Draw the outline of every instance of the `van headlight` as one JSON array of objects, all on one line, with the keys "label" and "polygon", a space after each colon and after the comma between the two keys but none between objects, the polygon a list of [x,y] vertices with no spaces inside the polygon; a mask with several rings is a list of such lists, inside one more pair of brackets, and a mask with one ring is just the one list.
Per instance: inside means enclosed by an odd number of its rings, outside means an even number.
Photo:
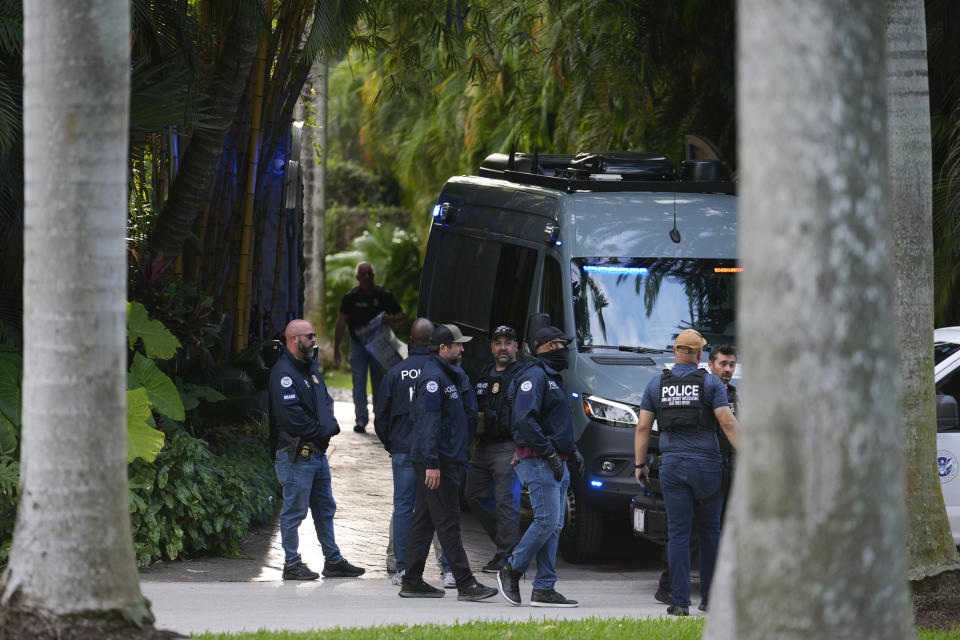
[{"label": "van headlight", "polygon": [[633,406],[592,395],[584,397],[583,404],[587,417],[602,423],[623,427],[634,428],[638,421],[638,416]]}]

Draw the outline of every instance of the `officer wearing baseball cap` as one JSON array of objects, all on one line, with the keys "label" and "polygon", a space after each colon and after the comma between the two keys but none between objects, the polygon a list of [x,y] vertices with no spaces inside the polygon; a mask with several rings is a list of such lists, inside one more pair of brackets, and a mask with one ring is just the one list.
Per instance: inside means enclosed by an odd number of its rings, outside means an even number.
[{"label": "officer wearing baseball cap", "polygon": [[[511,384],[514,378],[527,364],[517,362],[518,343],[515,329],[502,324],[492,331],[490,344],[494,361],[483,369],[475,385],[480,415],[474,452],[468,469],[464,494],[470,509],[496,547],[495,555],[481,570],[487,573],[497,573],[518,541],[519,533],[521,488],[512,463],[515,450],[510,422],[510,412],[515,397]],[[490,498],[494,499],[494,509],[489,506]]]},{"label": "officer wearing baseball cap", "polygon": [[732,445],[736,447],[737,421],[730,409],[724,384],[718,377],[698,367],[706,342],[700,333],[686,328],[677,335],[673,349],[676,364],[652,380],[645,389],[641,402],[635,436],[635,473],[637,481],[643,484],[649,476],[646,455],[652,423],[656,418],[660,434],[659,443],[662,456],[659,471],[659,478],[667,512],[669,542],[667,547],[671,593],[667,614],[683,616],[690,614],[690,540],[693,524],[697,523],[700,552],[700,574],[701,610],[706,610],[719,542],[722,505],[722,461],[715,423],[716,419]]},{"label": "officer wearing baseball cap", "polygon": [[399,595],[406,598],[435,598],[444,596],[444,591],[426,583],[422,577],[431,541],[435,531],[455,579],[459,600],[476,601],[494,596],[497,590],[482,585],[475,579],[463,546],[460,531],[459,487],[467,459],[468,443],[475,429],[477,420],[477,405],[474,391],[466,374],[460,366],[464,343],[473,338],[463,336],[456,324],[437,325],[432,333],[430,353],[434,356],[423,364],[416,386],[413,408],[413,430],[410,453],[417,479],[417,491],[413,515],[407,538],[407,565]]},{"label": "officer wearing baseball cap", "polygon": [[534,338],[536,361],[516,377],[516,398],[513,405],[511,421],[516,452],[516,473],[523,485],[528,487],[534,519],[498,573],[501,596],[512,606],[520,606],[519,579],[532,561],[536,558],[537,572],[532,584],[531,607],[577,607],[577,601],[566,598],[554,589],[556,579],[555,562],[570,476],[566,461],[573,461],[582,475],[583,459],[576,448],[571,410],[560,372],[568,367],[568,344],[573,338],[552,325],[536,331]]}]

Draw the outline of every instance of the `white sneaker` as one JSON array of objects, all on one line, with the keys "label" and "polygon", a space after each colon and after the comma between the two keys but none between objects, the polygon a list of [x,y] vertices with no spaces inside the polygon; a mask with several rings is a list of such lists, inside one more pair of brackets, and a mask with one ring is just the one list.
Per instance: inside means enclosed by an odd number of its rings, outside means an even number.
[{"label": "white sneaker", "polygon": [[446,589],[453,589],[457,588],[456,580],[453,574],[451,573],[442,572],[442,577],[443,587]]},{"label": "white sneaker", "polygon": [[396,586],[402,586],[403,578],[405,573],[405,569],[404,571],[397,572],[392,575],[390,579],[392,584]]}]

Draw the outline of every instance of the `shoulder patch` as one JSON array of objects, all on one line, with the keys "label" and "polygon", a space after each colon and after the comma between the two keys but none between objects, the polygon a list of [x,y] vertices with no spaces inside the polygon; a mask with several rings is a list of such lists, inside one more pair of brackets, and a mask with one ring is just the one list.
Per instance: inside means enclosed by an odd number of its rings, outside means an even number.
[{"label": "shoulder patch", "polygon": [[291,387],[293,383],[291,377],[287,376],[285,376],[281,378],[280,383],[281,387],[286,388],[287,388]]},{"label": "shoulder patch", "polygon": [[438,391],[439,387],[438,382],[431,380],[426,383],[426,390],[430,393],[434,393]]},{"label": "shoulder patch", "polygon": [[532,381],[528,380],[524,380],[520,385],[520,390],[524,392],[527,392],[531,390],[533,386]]}]

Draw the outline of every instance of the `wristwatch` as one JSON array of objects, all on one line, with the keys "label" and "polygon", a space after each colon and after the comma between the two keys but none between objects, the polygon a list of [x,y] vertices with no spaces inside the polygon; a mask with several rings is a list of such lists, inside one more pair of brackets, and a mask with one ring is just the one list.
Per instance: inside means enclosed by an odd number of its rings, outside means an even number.
[{"label": "wristwatch", "polygon": [[635,464],[635,469],[640,469],[644,468],[648,466],[647,463],[643,462],[645,463]]}]

